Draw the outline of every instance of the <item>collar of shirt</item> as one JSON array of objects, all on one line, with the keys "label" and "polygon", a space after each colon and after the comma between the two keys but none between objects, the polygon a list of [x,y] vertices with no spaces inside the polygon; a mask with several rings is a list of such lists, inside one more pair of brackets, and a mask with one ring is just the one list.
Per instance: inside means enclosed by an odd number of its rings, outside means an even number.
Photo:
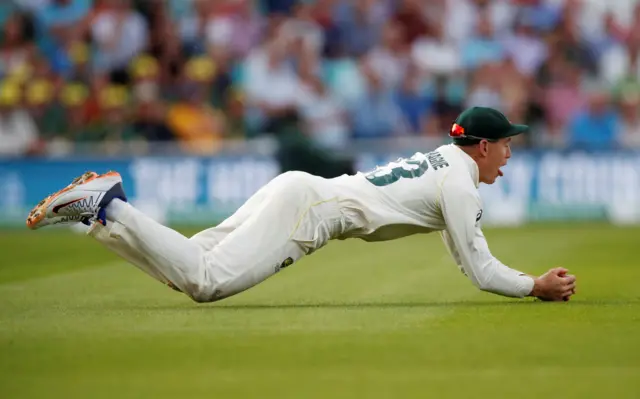
[{"label": "collar of shirt", "polygon": [[452,151],[456,153],[464,162],[467,168],[474,183],[476,188],[479,188],[479,171],[478,166],[474,159],[460,148],[454,144],[448,144],[452,149]]}]

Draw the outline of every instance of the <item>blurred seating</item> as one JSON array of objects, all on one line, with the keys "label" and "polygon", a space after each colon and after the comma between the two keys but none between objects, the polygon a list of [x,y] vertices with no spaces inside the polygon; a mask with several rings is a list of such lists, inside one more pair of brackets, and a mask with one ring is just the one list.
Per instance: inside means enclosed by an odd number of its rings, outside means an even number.
[{"label": "blurred seating", "polygon": [[336,0],[13,0],[0,3],[0,156],[31,156],[73,151],[88,143],[117,149],[118,143],[135,143],[137,149],[151,151],[156,143],[172,143],[183,151],[195,154],[215,154],[227,143],[279,136],[276,120],[295,111],[300,116],[304,136],[318,147],[336,150],[364,140],[415,137],[446,138],[448,126],[460,109],[478,104],[502,109],[512,120],[533,125],[533,133],[515,144],[529,147],[640,148],[640,1],[634,0]]}]

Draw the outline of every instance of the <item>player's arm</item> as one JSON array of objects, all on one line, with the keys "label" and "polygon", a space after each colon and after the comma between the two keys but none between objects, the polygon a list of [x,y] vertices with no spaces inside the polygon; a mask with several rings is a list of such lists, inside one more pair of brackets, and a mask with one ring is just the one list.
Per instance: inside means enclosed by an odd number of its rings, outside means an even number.
[{"label": "player's arm", "polygon": [[481,216],[481,203],[477,191],[445,183],[441,194],[440,201],[442,212],[447,228],[442,234],[443,239],[450,253],[465,275],[481,290],[509,297],[524,297],[532,294],[534,290],[535,279],[521,272],[508,267],[502,263],[491,254],[486,240],[479,226],[479,220]]},{"label": "player's arm", "polygon": [[480,198],[476,191],[456,187],[443,186],[440,202],[447,229],[441,233],[448,250],[465,275],[481,290],[505,296],[514,297],[534,296],[544,300],[566,300],[575,293],[575,276],[567,275],[567,270],[563,268],[553,268],[540,277],[534,277],[508,267],[502,263],[491,254],[487,242],[479,225],[479,219],[481,207]]}]

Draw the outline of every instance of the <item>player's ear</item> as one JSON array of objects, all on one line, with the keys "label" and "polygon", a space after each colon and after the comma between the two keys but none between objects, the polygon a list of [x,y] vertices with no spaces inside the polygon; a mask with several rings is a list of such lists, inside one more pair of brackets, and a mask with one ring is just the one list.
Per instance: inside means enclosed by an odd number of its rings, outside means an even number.
[{"label": "player's ear", "polygon": [[489,142],[486,140],[481,140],[479,144],[479,150],[482,156],[487,156],[489,149]]}]

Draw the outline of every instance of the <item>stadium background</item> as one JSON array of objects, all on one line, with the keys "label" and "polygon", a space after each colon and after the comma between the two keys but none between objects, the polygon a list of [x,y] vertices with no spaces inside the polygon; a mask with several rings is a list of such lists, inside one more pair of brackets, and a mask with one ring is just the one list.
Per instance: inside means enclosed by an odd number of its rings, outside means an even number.
[{"label": "stadium background", "polygon": [[152,0],[12,0],[1,4],[0,78],[0,225],[23,225],[25,213],[43,197],[86,169],[121,171],[133,202],[160,220],[180,224],[211,224],[226,216],[279,171],[297,169],[328,176],[362,170],[445,143],[450,124],[460,110],[477,104],[502,109],[512,121],[531,124],[532,132],[515,143],[515,154],[498,185],[483,188],[487,223],[521,223],[532,220],[599,219],[636,223],[640,217],[632,205],[640,200],[640,107],[640,9],[633,0],[519,0],[507,1],[461,0],[248,1]]},{"label": "stadium background", "polygon": [[[638,254],[640,186],[640,62],[640,8],[634,0],[163,0],[0,0],[0,398],[359,398],[640,398],[640,308]],[[119,170],[134,204],[188,236],[228,215],[263,184],[282,170],[300,169],[326,176],[361,170],[448,142],[447,131],[457,112],[473,104],[500,107],[514,122],[529,123],[533,131],[514,143],[514,155],[498,184],[483,187],[485,231],[492,253],[507,265],[537,275],[559,265],[578,275],[578,291],[568,304],[498,297],[475,289],[456,267],[437,235],[415,236],[387,243],[336,241],[243,294],[213,304],[197,304],[145,275],[88,237],[63,228],[30,231],[23,225],[30,207],[86,170]]]}]

